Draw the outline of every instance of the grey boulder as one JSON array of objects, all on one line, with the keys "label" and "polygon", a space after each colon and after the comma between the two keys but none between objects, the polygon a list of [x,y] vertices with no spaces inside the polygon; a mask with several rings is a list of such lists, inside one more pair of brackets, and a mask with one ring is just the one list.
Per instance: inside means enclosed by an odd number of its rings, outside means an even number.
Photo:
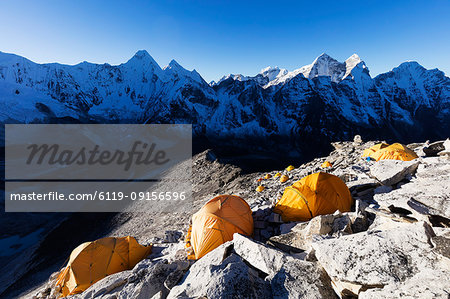
[{"label": "grey boulder", "polygon": [[372,288],[381,288],[387,285],[393,285],[405,282],[421,272],[433,276],[439,276],[440,262],[436,255],[432,254],[432,246],[431,239],[434,235],[432,228],[424,222],[414,224],[404,225],[391,230],[374,230],[333,239],[321,240],[312,244],[318,261],[332,279],[336,292],[341,295],[356,295],[360,292]]},{"label": "grey boulder", "polygon": [[383,185],[391,186],[414,174],[420,162],[417,160],[408,161],[390,160],[382,160],[373,164],[370,168],[370,172],[371,176],[375,178]]}]

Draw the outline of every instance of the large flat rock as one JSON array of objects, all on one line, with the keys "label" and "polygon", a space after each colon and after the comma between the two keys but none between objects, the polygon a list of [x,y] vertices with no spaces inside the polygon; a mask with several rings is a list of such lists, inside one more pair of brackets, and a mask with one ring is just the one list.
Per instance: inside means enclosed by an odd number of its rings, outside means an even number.
[{"label": "large flat rock", "polygon": [[279,271],[268,277],[271,283],[273,298],[281,299],[288,298],[312,298],[333,298],[336,296],[331,286],[331,282],[324,270],[315,263],[304,261],[297,259],[289,259],[289,261],[283,265]]},{"label": "large flat rock", "polygon": [[243,258],[234,253],[229,251],[232,246],[230,241],[212,251],[196,262],[189,270],[179,285],[172,288],[167,298],[198,298],[202,297],[211,298],[271,298],[272,296],[270,284],[258,275],[258,271],[251,268],[244,262]]},{"label": "large flat rock", "polygon": [[251,265],[255,268],[267,274],[271,274],[275,273],[280,270],[287,261],[289,256],[283,252],[279,250],[274,249],[253,240],[240,234],[236,233],[233,237],[234,251]]},{"label": "large flat rock", "polygon": [[387,298],[391,299],[402,298],[416,299],[431,298],[440,298],[445,299],[449,298],[450,286],[449,271],[437,270],[432,273],[420,274],[404,282],[388,285],[382,288],[378,288],[370,289],[359,294],[359,299],[372,299]]},{"label": "large flat rock", "polygon": [[420,162],[416,159],[411,161],[385,160],[379,161],[373,164],[370,168],[370,172],[371,176],[377,179],[381,184],[389,186],[393,185],[412,175],[416,170]]},{"label": "large flat rock", "polygon": [[[277,247],[286,252],[294,252],[309,251],[311,248],[311,243],[315,235],[339,235],[352,233],[352,222],[356,222],[357,214],[352,212],[343,214],[336,212],[335,214],[321,215],[314,217],[308,222],[301,222],[292,227],[289,232],[271,237],[268,242],[268,243]],[[351,219],[350,214],[354,220]]]},{"label": "large flat rock", "polygon": [[415,200],[426,206],[424,210],[431,214],[436,214],[450,219],[450,161],[446,161],[433,157],[423,159],[411,181],[392,191],[387,193],[375,194],[373,199],[381,205],[387,207],[392,205],[408,209],[420,218],[420,214],[409,205],[407,201]]},{"label": "large flat rock", "polygon": [[[406,225],[390,230],[375,230],[316,242],[312,244],[318,261],[323,267],[336,285],[340,286],[339,291],[343,293],[348,292],[354,293],[371,288],[381,288],[387,285],[393,285],[405,282],[419,273],[427,273],[432,276],[438,277],[440,272],[440,259],[432,251],[431,238],[435,235],[430,226],[424,222]],[[351,289],[346,289],[345,284],[352,284]]]},{"label": "large flat rock", "polygon": [[159,293],[167,295],[168,291],[164,284],[168,276],[181,271],[180,266],[183,262],[168,263],[164,260],[155,262],[148,260],[144,260],[136,265],[133,270],[119,272],[108,276],[94,284],[82,293],[72,297],[79,299],[106,298],[124,298],[141,299],[150,298]]}]

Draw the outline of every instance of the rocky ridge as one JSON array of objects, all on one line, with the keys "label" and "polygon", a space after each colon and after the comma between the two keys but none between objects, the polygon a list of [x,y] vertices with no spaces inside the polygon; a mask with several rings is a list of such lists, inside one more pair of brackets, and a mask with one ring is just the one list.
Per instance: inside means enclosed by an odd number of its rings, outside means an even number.
[{"label": "rocky ridge", "polygon": [[274,147],[273,154],[282,148],[287,155],[295,153],[306,158],[316,157],[304,144],[314,140],[323,155],[332,140],[348,140],[359,133],[366,139],[394,139],[404,142],[429,138],[434,140],[446,138],[450,127],[450,79],[437,69],[427,70],[416,62],[406,62],[391,71],[372,78],[366,64],[355,53],[342,63],[324,53],[310,64],[291,71],[283,69],[268,67],[255,76],[231,75],[226,76],[216,84],[209,85],[197,71],[186,70],[173,59],[164,69],[145,51],[138,51],[128,62],[118,65],[82,63],[73,66],[57,64],[37,64],[17,55],[0,53],[0,119],[4,123],[50,123],[67,122],[98,123],[192,123],[194,136],[206,137],[213,144],[231,144],[235,147],[266,150]]},{"label": "rocky ridge", "polygon": [[[410,144],[420,157],[412,162],[386,161],[382,163],[360,159],[363,150],[376,142],[363,142],[358,137],[352,142],[338,142],[333,144],[335,150],[328,156],[300,165],[291,171],[284,170],[280,172],[289,176],[289,180],[281,184],[275,175],[278,171],[271,172],[272,178],[261,180],[263,173],[241,175],[238,169],[220,163],[210,151],[197,155],[194,160],[194,176],[200,176],[194,185],[198,205],[219,193],[232,193],[243,197],[252,207],[255,225],[255,234],[253,239],[236,234],[233,240],[222,245],[196,262],[187,261],[181,236],[185,228],[176,225],[178,216],[166,215],[166,223],[173,223],[172,230],[166,231],[164,238],[154,239],[154,252],[133,269],[109,276],[73,298],[220,298],[363,298],[448,298],[450,291],[450,212],[450,161],[446,155],[450,150],[443,142]],[[272,213],[271,208],[286,187],[302,177],[318,171],[326,171],[342,178],[351,190],[356,205],[349,212],[318,216],[307,222],[283,223],[277,214]],[[52,298],[52,278],[49,283],[33,294],[38,298]],[[209,179],[217,169],[227,169],[220,177],[214,176],[215,186],[197,182]],[[321,165],[325,160],[333,164],[331,168],[322,169]],[[255,190],[258,185],[266,186],[260,193]]]}]

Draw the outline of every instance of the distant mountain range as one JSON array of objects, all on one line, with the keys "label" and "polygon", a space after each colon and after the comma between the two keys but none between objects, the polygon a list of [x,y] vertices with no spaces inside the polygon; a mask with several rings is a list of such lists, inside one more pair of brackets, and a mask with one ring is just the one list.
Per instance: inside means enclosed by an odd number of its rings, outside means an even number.
[{"label": "distant mountain range", "polygon": [[368,139],[394,139],[404,142],[444,138],[450,136],[450,78],[438,69],[427,70],[416,62],[405,62],[391,71],[372,78],[365,63],[355,53],[344,62],[340,62],[325,54],[320,55],[310,64],[293,71],[272,67],[264,68],[257,76],[229,75],[216,82],[207,83],[198,72],[186,70],[173,59],[163,70],[146,51],[138,51],[128,62],[116,66],[83,62],[73,66],[57,64],[37,64],[20,56],[0,52],[0,119],[3,123],[96,122],[130,123],[193,123],[195,137],[204,137],[208,142],[240,148],[253,148],[264,150],[286,148],[285,153],[304,154],[328,145],[330,141],[350,139],[357,133]]}]

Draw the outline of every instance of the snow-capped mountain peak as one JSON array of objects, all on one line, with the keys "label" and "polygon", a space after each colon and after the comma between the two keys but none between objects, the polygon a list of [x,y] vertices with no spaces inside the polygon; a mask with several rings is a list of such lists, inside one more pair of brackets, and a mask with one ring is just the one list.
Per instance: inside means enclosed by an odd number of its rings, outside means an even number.
[{"label": "snow-capped mountain peak", "polygon": [[387,73],[371,78],[365,63],[355,53],[343,63],[323,53],[310,64],[290,72],[278,67],[267,67],[255,76],[231,75],[225,76],[216,84],[208,85],[195,70],[189,71],[173,60],[162,70],[147,51],[138,51],[128,62],[118,65],[83,63],[73,66],[58,64],[37,64],[22,57],[11,54],[0,53],[0,120],[17,122],[44,122],[66,117],[82,121],[89,117],[112,121],[163,122],[194,123],[194,132],[211,136],[220,136],[226,132],[227,136],[239,136],[243,138],[276,134],[284,136],[303,136],[333,138],[352,136],[357,132],[376,132],[381,128],[393,128],[391,134],[408,134],[421,137],[419,128],[442,128],[436,132],[436,137],[450,131],[450,79],[440,70],[427,70],[415,62],[407,62]]},{"label": "snow-capped mountain peak", "polygon": [[[290,72],[287,71],[281,75],[278,75],[275,79],[270,81],[265,87],[267,87],[283,83],[301,74],[306,78],[312,79],[318,77],[324,77],[322,76],[330,77],[332,82],[339,83],[343,79],[346,74],[347,68],[346,63],[342,63],[333,58],[326,53],[322,53],[310,64]],[[359,57],[355,54],[348,59],[356,61]]]},{"label": "snow-capped mountain peak", "polygon": [[356,65],[358,63],[362,61],[360,57],[355,53],[354,54],[350,56],[350,57],[346,59],[345,63],[348,64],[352,64]]},{"label": "snow-capped mountain peak", "polygon": [[331,81],[338,83],[343,77],[345,73],[345,66],[341,63],[336,60],[325,53],[324,53],[317,57],[311,65],[307,67],[303,73],[307,78],[312,78],[316,77],[325,76],[331,77]]},{"label": "snow-capped mountain peak", "polygon": [[422,106],[432,107],[438,104],[440,114],[450,113],[450,82],[449,78],[445,76],[444,72],[437,69],[428,70],[415,61],[409,61],[401,64],[397,67],[386,73],[378,75],[375,79],[378,88],[383,90],[384,94],[393,99],[399,99],[401,105],[415,111]]},{"label": "snow-capped mountain peak", "polygon": [[326,53],[325,52],[321,54],[317,57],[316,58],[313,62],[312,65],[316,64],[320,62],[335,61],[336,61],[335,59],[330,56]]},{"label": "snow-capped mountain peak", "polygon": [[174,59],[172,59],[169,64],[168,66],[171,68],[182,69],[182,66]]},{"label": "snow-capped mountain peak", "polygon": [[260,74],[268,73],[276,71],[279,71],[279,67],[278,66],[272,67],[273,66],[268,66],[268,67],[261,69]]},{"label": "snow-capped mountain peak", "polygon": [[246,81],[252,78],[252,77],[241,75],[243,74],[231,74],[224,76],[216,83],[219,84],[224,81],[230,79],[230,78],[236,81]]},{"label": "snow-capped mountain peak", "polygon": [[133,57],[133,58],[140,59],[152,58],[150,54],[145,50],[138,50]]},{"label": "snow-capped mountain peak", "polygon": [[269,80],[269,82],[274,80],[279,77],[286,75],[288,72],[288,70],[284,69],[280,69],[278,66],[274,67],[269,66],[261,70],[259,74],[260,74],[265,77]]},{"label": "snow-capped mountain peak", "polygon": [[175,59],[172,59],[167,66],[164,67],[163,70],[166,73],[184,73],[189,72],[181,66]]},{"label": "snow-capped mountain peak", "polygon": [[399,66],[393,69],[394,72],[401,72],[416,73],[425,71],[425,68],[415,61],[408,61],[401,63]]},{"label": "snow-capped mountain peak", "polygon": [[135,55],[124,64],[122,65],[136,69],[141,69],[145,71],[149,71],[147,70],[153,71],[159,75],[162,70],[160,66],[146,50],[140,50],[135,53]]},{"label": "snow-capped mountain peak", "polygon": [[344,79],[351,75],[352,70],[356,67],[360,67],[368,72],[368,69],[364,62],[361,59],[357,54],[354,54],[348,58],[345,62],[346,71],[342,79]]},{"label": "snow-capped mountain peak", "polygon": [[177,76],[179,77],[182,76],[182,77],[191,79],[200,83],[203,83],[203,80],[199,73],[196,70],[190,71],[181,66],[175,59],[172,59],[169,64],[168,66],[164,67],[163,72],[164,70],[164,73],[170,75],[165,79],[170,80],[171,78],[170,76]]},{"label": "snow-capped mountain peak", "polygon": [[273,81],[288,74],[290,72],[285,69],[280,69],[278,66],[274,67],[268,66],[260,71],[256,76],[245,76],[241,74],[230,74],[222,77],[218,82],[211,85],[211,86],[220,84],[222,82],[231,78],[235,81],[240,81],[242,82],[252,80],[256,80],[256,82],[262,86],[268,85]]}]

